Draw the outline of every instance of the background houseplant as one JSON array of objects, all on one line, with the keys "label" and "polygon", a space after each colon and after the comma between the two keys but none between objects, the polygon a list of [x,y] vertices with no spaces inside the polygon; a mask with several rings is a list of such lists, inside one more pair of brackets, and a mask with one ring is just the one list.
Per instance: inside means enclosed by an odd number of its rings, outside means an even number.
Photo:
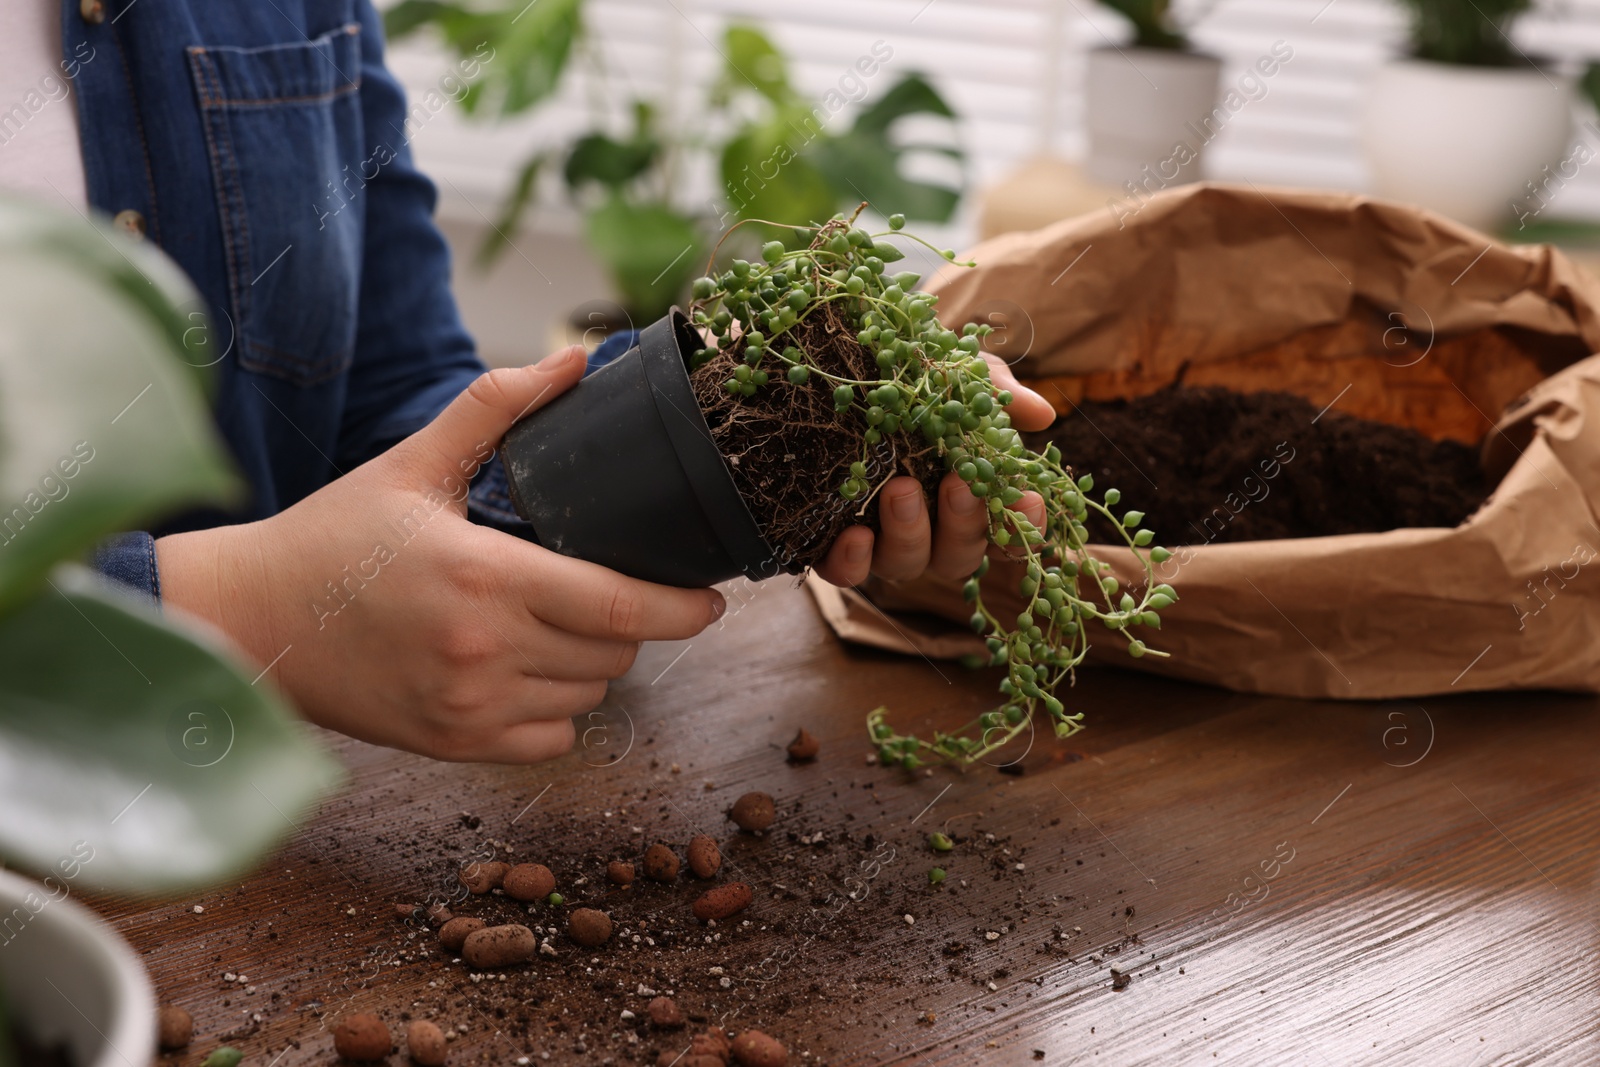
[{"label": "background houseplant", "polygon": [[1514,20],[1531,6],[1531,0],[1403,0],[1409,17],[1409,53],[1383,64],[1367,88],[1362,119],[1362,145],[1374,193],[1419,204],[1479,228],[1492,229],[1511,216],[1548,164],[1554,171],[1562,161],[1571,129],[1573,81],[1521,53],[1509,38]]},{"label": "background houseplant", "polygon": [[[0,661],[0,856],[44,877],[37,886],[8,877],[0,887],[0,983],[10,991],[17,1020],[40,1040],[68,1042],[81,1066],[115,1062],[150,1048],[153,1020],[134,1018],[150,1001],[141,970],[109,949],[86,915],[60,901],[73,887],[162,893],[217,881],[242,869],[283,836],[337,775],[336,768],[269,688],[255,687],[212,638],[109,586],[74,560],[113,530],[136,528],[184,506],[233,501],[239,489],[207,411],[208,368],[221,358],[188,280],[154,248],[34,204],[0,200]],[[84,1006],[65,1013],[42,981],[54,975],[82,993]],[[85,949],[76,959],[95,974],[64,975],[60,953],[68,941]],[[143,1042],[119,1053],[106,1042],[108,1033]]]},{"label": "background houseplant", "polygon": [[[1120,186],[1129,181],[1149,180],[1144,168],[1157,175],[1157,188],[1200,180],[1203,146],[1216,133],[1192,132],[1189,123],[1203,131],[1217,99],[1221,61],[1193,51],[1188,40],[1172,19],[1168,0],[1102,0],[1132,24],[1133,39],[1129,48],[1104,47],[1091,50],[1087,58],[1085,117],[1089,143],[1085,169],[1094,180]],[[1175,154],[1174,147],[1182,142],[1191,150]]]},{"label": "background houseplant", "polygon": [[[504,250],[536,198],[541,175],[558,166],[567,192],[582,216],[585,242],[613,281],[627,325],[652,322],[685,294],[688,281],[701,269],[709,239],[732,218],[761,218],[799,225],[865,199],[918,220],[949,221],[960,200],[961,184],[907,178],[903,161],[913,152],[935,153],[962,165],[962,151],[942,143],[901,144],[891,136],[895,124],[909,116],[955,117],[951,108],[924,77],[904,74],[846,124],[835,120],[833,94],[816,101],[793,86],[785,56],[757,27],[735,23],[727,27],[717,47],[724,63],[703,102],[667,129],[656,106],[645,99],[614,101],[599,61],[585,52],[581,0],[564,0],[543,13],[551,39],[530,35],[520,2],[487,11],[435,0],[405,0],[386,15],[386,30],[395,39],[430,25],[464,58],[487,46],[495,52],[461,102],[470,114],[506,119],[527,112],[549,96],[577,56],[597,88],[598,107],[591,127],[567,144],[537,147],[523,162],[479,254],[488,263]],[[885,61],[883,53],[858,57],[846,75],[863,89]],[[687,175],[707,166],[721,179],[717,196],[697,198]]]}]

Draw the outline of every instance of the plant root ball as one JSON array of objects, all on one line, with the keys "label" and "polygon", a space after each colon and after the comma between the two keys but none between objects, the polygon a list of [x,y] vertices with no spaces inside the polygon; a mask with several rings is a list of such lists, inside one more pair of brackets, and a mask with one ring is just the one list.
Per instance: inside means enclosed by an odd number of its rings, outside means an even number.
[{"label": "plant root ball", "polygon": [[505,894],[520,902],[528,902],[548,897],[556,889],[556,880],[552,872],[544,865],[531,863],[512,866],[505,874],[501,885]]},{"label": "plant root ball", "polygon": [[709,890],[694,902],[692,909],[694,916],[701,921],[722,920],[728,918],[749,906],[753,898],[753,893],[749,885],[742,882],[734,882]]},{"label": "plant root ball", "polygon": [[342,1018],[334,1030],[334,1049],[342,1059],[358,1062],[369,1062],[385,1059],[392,1050],[391,1036],[386,1026],[377,1015],[369,1013],[359,1013]]},{"label": "plant root ball", "polygon": [[787,1060],[787,1050],[779,1041],[759,1031],[750,1030],[741,1033],[733,1040],[731,1048],[734,1060],[742,1067],[784,1067]]},{"label": "plant root ball", "polygon": [[158,1013],[158,1046],[165,1051],[177,1050],[188,1046],[192,1040],[194,1027],[192,1015],[185,1009],[175,1005],[167,1004],[160,1007]]},{"label": "plant root ball", "polygon": [[613,884],[619,886],[629,886],[635,879],[635,869],[633,864],[625,861],[615,860],[609,863],[606,870],[606,878]]},{"label": "plant root ball", "polygon": [[738,797],[729,813],[729,817],[743,830],[755,832],[764,831],[771,826],[775,818],[775,806],[772,796],[763,792],[750,792]]},{"label": "plant root ball", "polygon": [[420,1067],[443,1067],[447,1059],[448,1045],[444,1034],[438,1026],[427,1020],[418,1020],[411,1023],[406,1032],[407,1049],[411,1059]]},{"label": "plant root ball", "polygon": [[659,882],[671,882],[676,879],[679,869],[679,860],[676,854],[665,845],[659,843],[651,846],[644,855],[643,867],[646,877]]},{"label": "plant root ball", "polygon": [[806,762],[816,758],[820,750],[820,742],[802,726],[787,747],[788,758],[795,762]]},{"label": "plant root ball", "polygon": [[668,1030],[682,1029],[686,1023],[681,1010],[671,997],[657,996],[648,1003],[647,1013],[653,1026],[659,1029]]},{"label": "plant root ball", "polygon": [[502,861],[472,862],[460,871],[459,878],[462,884],[474,895],[484,895],[501,886],[504,877],[510,866]]},{"label": "plant root ball", "polygon": [[442,947],[452,952],[460,952],[469,935],[486,927],[484,920],[475,917],[461,916],[451,919],[442,926],[438,936]]},{"label": "plant root ball", "polygon": [[463,946],[463,957],[471,966],[481,969],[495,968],[525,962],[533,958],[537,950],[537,939],[529,928],[518,923],[479,929],[468,936]]},{"label": "plant root ball", "polygon": [[570,915],[568,921],[568,935],[574,942],[585,947],[596,947],[606,942],[613,932],[613,922],[607,914],[596,909],[586,908],[576,908]]},{"label": "plant root ball", "polygon": [[697,878],[706,879],[712,878],[720,868],[722,857],[716,842],[710,836],[701,834],[692,838],[687,847],[687,856],[690,869]]},{"label": "plant root ball", "polygon": [[[865,426],[859,409],[839,413],[833,401],[833,385],[815,373],[803,386],[776,382],[752,396],[731,397],[723,384],[744,360],[745,343],[729,339],[715,357],[690,373],[695,395],[717,449],[730,460],[730,473],[742,499],[747,503],[780,567],[794,575],[822,561],[842,530],[859,523],[878,529],[878,508],[872,505],[860,516],[857,507],[841,506],[840,489],[856,461],[865,461],[869,481],[875,484],[893,474],[909,475],[934,492],[945,468],[936,450],[923,442],[920,431],[890,433],[873,446],[864,443]],[[810,312],[786,334],[786,342],[804,350],[812,367],[844,379],[876,381],[883,377],[872,354],[857,339],[858,327],[837,311],[835,303],[825,303]],[[780,374],[775,358],[765,362],[766,370]]]}]

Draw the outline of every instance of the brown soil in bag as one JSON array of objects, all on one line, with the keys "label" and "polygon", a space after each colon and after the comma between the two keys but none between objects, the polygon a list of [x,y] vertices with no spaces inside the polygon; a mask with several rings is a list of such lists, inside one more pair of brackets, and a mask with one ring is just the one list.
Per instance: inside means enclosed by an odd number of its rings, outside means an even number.
[{"label": "brown soil in bag", "polygon": [[[1053,440],[1076,474],[1093,474],[1096,498],[1113,486],[1123,492],[1117,513],[1133,508],[1145,512],[1144,523],[1166,545],[1253,541],[1389,530],[1408,527],[1455,527],[1474,512],[1491,491],[1480,469],[1477,449],[1451,440],[1435,441],[1412,430],[1318,409],[1300,396],[1274,392],[1243,394],[1220,388],[1175,386],[1131,401],[1085,401],[1046,431],[1024,435],[1036,451]],[[1103,542],[1115,533],[1103,525],[1091,528],[1092,539]]]}]

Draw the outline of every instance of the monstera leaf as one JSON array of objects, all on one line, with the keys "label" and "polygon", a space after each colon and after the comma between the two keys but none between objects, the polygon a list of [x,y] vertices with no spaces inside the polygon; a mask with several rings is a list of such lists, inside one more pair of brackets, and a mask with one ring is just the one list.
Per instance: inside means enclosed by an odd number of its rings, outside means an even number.
[{"label": "monstera leaf", "polygon": [[848,203],[868,201],[882,214],[902,213],[909,218],[942,222],[950,220],[960,200],[962,188],[914,180],[903,174],[905,157],[912,152],[930,152],[945,155],[959,162],[964,158],[961,150],[943,145],[895,143],[891,136],[893,125],[905,117],[923,115],[952,120],[954,111],[923,76],[911,74],[899,81],[882,97],[860,113],[847,133],[819,139],[809,153],[817,168]]}]

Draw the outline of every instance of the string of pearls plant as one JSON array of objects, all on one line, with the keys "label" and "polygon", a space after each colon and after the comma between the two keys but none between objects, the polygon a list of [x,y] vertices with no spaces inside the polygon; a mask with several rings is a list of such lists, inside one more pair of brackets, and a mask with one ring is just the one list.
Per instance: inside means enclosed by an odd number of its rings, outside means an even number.
[{"label": "string of pearls plant", "polygon": [[[894,729],[883,706],[868,715],[868,728],[883,763],[916,769],[926,757],[971,763],[994,751],[1027,730],[1041,705],[1060,739],[1081,729],[1083,712],[1069,713],[1055,693],[1087,655],[1091,627],[1098,626],[1124,642],[1131,657],[1166,656],[1135,635],[1136,628],[1160,629],[1160,612],[1177,599],[1172,587],[1157,582],[1151,566],[1169,558],[1136,510],[1117,511],[1121,493],[1113,487],[1095,496],[1092,476],[1073,477],[1054,443],[1041,454],[1027,449],[1005,410],[1013,397],[995,389],[980,346],[991,327],[968,323],[959,334],[941,325],[934,314],[937,296],[913,291],[921,276],[913,272],[889,273],[888,265],[905,257],[889,239],[900,237],[931,245],[901,231],[903,217],[890,216],[888,233],[870,233],[855,225],[856,215],[795,231],[810,240],[795,250],[776,240],[765,243],[760,264],[734,259],[726,270],[695,281],[692,319],[715,343],[695,354],[696,367],[725,350],[743,354],[724,387],[733,396],[753,397],[762,389],[806,386],[818,378],[831,390],[836,411],[860,416],[864,454],[835,491],[864,508],[883,483],[868,484],[866,448],[893,433],[935,453],[989,508],[989,541],[1026,567],[1020,589],[1026,608],[1013,618],[999,619],[984,602],[980,582],[990,567],[987,557],[964,585],[973,630],[986,638],[990,664],[1008,668],[998,688],[1004,702],[953,733],[935,731],[930,741]],[[881,372],[876,380],[844,379],[812,363],[797,328],[830,304],[854,330]],[[1105,517],[1143,568],[1144,580],[1136,590],[1121,588],[1109,567],[1089,554],[1087,524],[1091,511]],[[1017,507],[1027,489],[1045,499],[1045,528],[1037,528]],[[954,252],[934,249],[953,262]]]}]

